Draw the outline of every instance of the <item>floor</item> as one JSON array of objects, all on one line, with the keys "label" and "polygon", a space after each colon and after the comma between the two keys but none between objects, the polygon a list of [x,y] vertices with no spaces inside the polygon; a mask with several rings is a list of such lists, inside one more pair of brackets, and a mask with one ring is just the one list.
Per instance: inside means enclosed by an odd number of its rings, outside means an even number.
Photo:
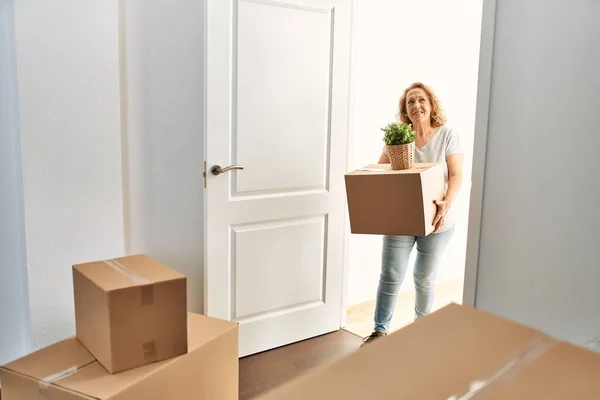
[{"label": "floor", "polygon": [[344,330],[336,332],[244,358],[240,359],[240,393],[239,400],[251,399],[313,368],[338,359],[358,349],[362,343],[362,338]]},{"label": "floor", "polygon": [[[373,329],[373,319],[375,307],[375,301],[371,301],[353,306],[348,310],[347,323],[344,329],[361,337],[369,336]],[[398,296],[397,305],[390,326],[390,331],[395,331],[413,322],[414,320],[414,291],[401,292]],[[452,302],[461,304],[463,295],[463,279],[439,284],[436,288],[436,293],[432,312],[435,311]]]}]

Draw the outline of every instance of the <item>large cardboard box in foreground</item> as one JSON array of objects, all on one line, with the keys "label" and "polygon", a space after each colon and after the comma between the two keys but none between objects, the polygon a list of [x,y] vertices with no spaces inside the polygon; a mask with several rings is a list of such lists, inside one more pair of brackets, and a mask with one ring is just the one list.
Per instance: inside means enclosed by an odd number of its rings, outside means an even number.
[{"label": "large cardboard box in foreground", "polygon": [[10,363],[0,368],[0,378],[3,400],[169,400],[238,400],[238,324],[191,313],[188,317],[189,337],[189,352],[185,355],[116,374],[109,374],[75,337],[67,339]]},{"label": "large cardboard box in foreground", "polygon": [[437,211],[434,201],[444,199],[445,193],[444,164],[415,164],[414,168],[406,170],[391,170],[390,164],[371,165],[345,175],[346,188],[351,232],[355,234],[426,236],[434,231],[433,221]]},{"label": "large cardboard box in foreground", "polygon": [[600,355],[552,338],[538,331],[473,308],[452,304],[418,321],[331,364],[314,370],[291,382],[273,390],[256,400],[317,400],[340,399],[349,400],[382,399],[431,400],[566,400],[600,400]]},{"label": "large cardboard box in foreground", "polygon": [[187,296],[185,276],[144,255],[136,255],[115,259],[81,264],[73,266],[73,276],[76,328],[76,336],[102,365],[112,374],[185,354],[188,348],[187,339]]}]

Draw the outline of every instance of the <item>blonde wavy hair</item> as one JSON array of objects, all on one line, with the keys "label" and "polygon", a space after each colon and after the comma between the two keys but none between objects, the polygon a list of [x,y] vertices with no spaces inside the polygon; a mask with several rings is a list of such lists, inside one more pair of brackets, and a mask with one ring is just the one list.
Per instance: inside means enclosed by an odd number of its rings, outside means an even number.
[{"label": "blonde wavy hair", "polygon": [[407,113],[406,97],[409,91],[413,89],[422,89],[427,95],[432,106],[430,117],[431,127],[440,127],[446,123],[446,118],[439,100],[431,88],[420,82],[415,82],[405,89],[404,92],[399,101],[399,111],[397,117],[403,123],[412,124]]}]

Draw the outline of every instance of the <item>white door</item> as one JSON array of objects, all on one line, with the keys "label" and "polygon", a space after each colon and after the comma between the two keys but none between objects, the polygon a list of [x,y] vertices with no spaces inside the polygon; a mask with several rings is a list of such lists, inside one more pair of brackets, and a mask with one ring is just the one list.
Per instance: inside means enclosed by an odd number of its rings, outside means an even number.
[{"label": "white door", "polygon": [[[206,17],[206,216],[205,312],[211,316],[240,322],[240,357],[339,329],[341,316],[343,244],[345,208],[345,189],[343,177],[346,165],[351,34],[351,0],[207,0]],[[211,170],[213,166],[244,166],[214,174]]]}]

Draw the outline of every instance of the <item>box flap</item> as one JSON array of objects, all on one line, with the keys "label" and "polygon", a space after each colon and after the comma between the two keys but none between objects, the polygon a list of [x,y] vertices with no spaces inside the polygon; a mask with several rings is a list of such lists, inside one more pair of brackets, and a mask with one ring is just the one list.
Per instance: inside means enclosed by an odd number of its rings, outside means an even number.
[{"label": "box flap", "polygon": [[[177,358],[166,360],[111,375],[97,362],[93,365],[57,383],[62,387],[100,399],[107,399],[121,392],[127,388],[151,375],[160,369],[165,367],[177,360]],[[238,323],[211,318],[196,314],[188,313],[188,354],[206,345],[214,339],[236,327]]]},{"label": "box flap", "polygon": [[476,392],[472,392],[474,399],[488,400],[527,399],[562,400],[566,399],[593,400],[600,398],[600,355],[564,342],[560,342],[540,353],[537,357],[521,361],[497,377],[488,378],[482,381],[485,385],[478,384],[479,388]]},{"label": "box flap", "polygon": [[413,168],[405,170],[392,170],[390,164],[377,164],[369,165],[354,171],[346,174],[351,176],[356,175],[398,174],[419,174],[439,164],[437,163],[417,163],[419,164],[414,164]]},{"label": "box flap", "polygon": [[[3,366],[3,368],[40,381],[46,380],[51,381],[68,373],[74,372],[87,366],[95,362],[94,358],[79,341],[74,338],[70,338],[32,353],[22,358],[18,359]],[[52,359],[52,363],[47,361]]]},{"label": "box flap", "polygon": [[342,398],[347,400],[372,398],[391,399],[447,400],[452,395],[467,392],[474,381],[483,377],[492,376],[500,366],[515,358],[536,340],[554,342],[538,331],[472,308],[452,304],[418,321],[331,364],[312,371],[302,377],[259,398],[263,400],[285,399],[289,400]]},{"label": "box flap", "polygon": [[209,342],[232,329],[236,329],[239,324],[236,322],[227,321],[219,319],[191,313],[188,313],[188,341],[189,351],[192,351],[205,345]]},{"label": "box flap", "polygon": [[[52,377],[50,384],[100,400],[109,399],[136,383],[144,379],[178,359],[174,358],[111,375],[97,362],[78,340],[70,338],[56,344],[8,364],[2,368],[36,379],[40,381],[45,378]],[[190,313],[188,317],[188,340],[190,353],[206,345],[216,338],[237,327],[237,323],[220,320]]]},{"label": "box flap", "polygon": [[138,285],[142,285],[185,278],[182,274],[145,255],[137,255],[119,258],[74,265],[73,269],[79,272],[98,285],[104,290],[109,291]]}]

